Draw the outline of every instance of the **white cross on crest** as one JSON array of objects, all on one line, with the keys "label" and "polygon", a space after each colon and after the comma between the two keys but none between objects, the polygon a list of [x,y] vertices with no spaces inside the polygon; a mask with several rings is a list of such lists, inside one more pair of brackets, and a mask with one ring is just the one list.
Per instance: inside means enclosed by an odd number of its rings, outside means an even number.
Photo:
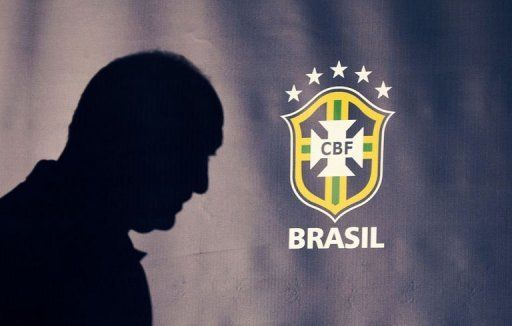
[{"label": "white cross on crest", "polygon": [[311,149],[310,170],[316,165],[320,159],[327,158],[327,165],[320,173],[317,177],[350,176],[354,176],[354,173],[346,166],[346,158],[352,158],[361,167],[363,167],[363,152],[364,128],[361,128],[354,137],[348,138],[346,134],[348,130],[356,120],[326,120],[318,122],[327,130],[328,135],[326,139],[322,139],[316,134],[314,130],[311,130]]}]

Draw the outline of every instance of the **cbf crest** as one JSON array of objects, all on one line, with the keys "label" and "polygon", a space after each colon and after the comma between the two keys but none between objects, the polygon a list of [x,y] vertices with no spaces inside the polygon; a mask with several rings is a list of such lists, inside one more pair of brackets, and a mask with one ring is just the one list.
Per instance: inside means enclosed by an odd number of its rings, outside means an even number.
[{"label": "cbf crest", "polygon": [[[290,133],[290,182],[295,195],[305,204],[327,215],[335,222],[348,212],[366,203],[376,194],[382,181],[384,160],[384,139],[386,126],[393,112],[379,107],[362,94],[354,89],[344,86],[333,86],[320,91],[294,112],[282,116],[288,126]],[[377,98],[389,98],[390,87],[383,82],[380,87],[375,87]],[[358,76],[357,85],[363,82],[369,83],[370,72],[363,66],[361,70],[354,73]],[[330,67],[334,72],[333,80],[345,78],[345,69],[339,61],[336,67]],[[286,92],[289,97],[288,102],[294,101],[299,102],[300,91],[293,85],[292,89]],[[309,78],[309,84],[320,84],[321,74],[314,68],[312,74],[306,74]]]}]

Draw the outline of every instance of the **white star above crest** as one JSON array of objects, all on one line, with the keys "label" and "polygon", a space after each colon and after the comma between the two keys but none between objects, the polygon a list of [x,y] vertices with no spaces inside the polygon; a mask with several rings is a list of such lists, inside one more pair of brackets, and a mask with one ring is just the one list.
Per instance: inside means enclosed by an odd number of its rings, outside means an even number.
[{"label": "white star above crest", "polygon": [[373,72],[371,71],[367,71],[364,65],[363,64],[361,71],[357,72],[354,73],[359,76],[358,81],[358,83],[362,81],[363,80],[367,82],[369,82],[368,76]]},{"label": "white star above crest", "polygon": [[295,84],[291,87],[293,88],[289,91],[285,91],[289,96],[288,102],[292,101],[293,100],[299,101],[299,97],[297,96],[303,91],[301,90],[297,90]]},{"label": "white star above crest", "polygon": [[344,78],[344,70],[348,68],[347,66],[341,66],[341,65],[340,61],[338,61],[336,66],[334,67],[330,67],[330,69],[334,71],[333,79],[334,78],[337,76],[342,76],[340,77]]},{"label": "white star above crest", "polygon": [[392,87],[386,86],[385,82],[383,80],[382,83],[380,87],[375,88],[378,92],[378,98],[382,97],[380,96],[384,96],[389,99],[388,92]]},{"label": "white star above crest", "polygon": [[316,71],[316,67],[314,67],[312,73],[308,74],[305,75],[308,76],[310,80],[309,81],[309,85],[310,85],[314,82],[318,84],[320,84],[319,79],[320,76],[324,74],[323,73],[319,73]]}]

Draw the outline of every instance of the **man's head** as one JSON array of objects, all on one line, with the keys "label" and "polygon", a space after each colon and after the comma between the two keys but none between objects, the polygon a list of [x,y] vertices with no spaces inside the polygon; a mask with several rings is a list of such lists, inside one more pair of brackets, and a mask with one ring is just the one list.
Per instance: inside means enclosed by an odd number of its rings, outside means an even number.
[{"label": "man's head", "polygon": [[208,188],[208,159],[222,143],[222,131],[223,117],[221,103],[209,81],[184,57],[169,53],[157,51],[132,55],[115,60],[99,71],[90,82],[82,95],[70,126],[67,145],[59,161],[65,169],[73,171],[74,175],[84,176],[84,191],[105,215],[126,227],[144,232],[153,229],[167,229],[172,227],[175,215],[194,192],[203,194]]}]

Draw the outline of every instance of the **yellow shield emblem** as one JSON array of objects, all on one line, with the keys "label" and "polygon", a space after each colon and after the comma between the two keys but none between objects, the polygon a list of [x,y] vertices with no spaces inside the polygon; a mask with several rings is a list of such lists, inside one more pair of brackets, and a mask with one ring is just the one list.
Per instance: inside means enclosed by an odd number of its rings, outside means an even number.
[{"label": "yellow shield emblem", "polygon": [[305,204],[327,215],[335,222],[347,212],[368,202],[378,190],[382,179],[384,139],[385,127],[393,112],[380,109],[358,92],[352,89],[340,86],[326,89],[316,95],[303,107],[292,113],[282,116],[289,128],[291,136],[290,165],[290,181],[295,194]]}]

